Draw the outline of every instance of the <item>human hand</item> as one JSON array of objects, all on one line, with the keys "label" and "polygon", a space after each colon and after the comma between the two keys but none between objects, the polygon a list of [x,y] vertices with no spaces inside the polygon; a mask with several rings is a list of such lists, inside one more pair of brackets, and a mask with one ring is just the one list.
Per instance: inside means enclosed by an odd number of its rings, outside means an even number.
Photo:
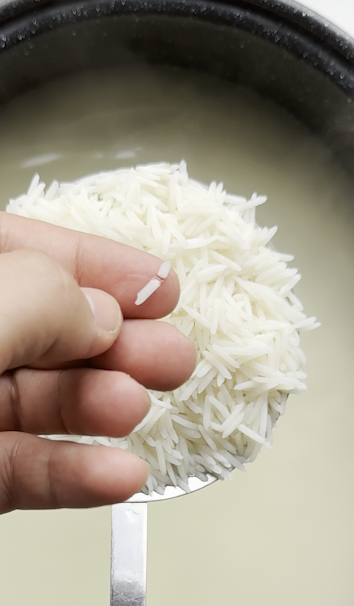
[{"label": "human hand", "polygon": [[130,432],[149,410],[149,398],[145,388],[164,390],[174,389],[185,381],[194,369],[195,351],[193,344],[170,325],[155,320],[169,314],[176,305],[179,294],[178,279],[172,271],[155,294],[139,308],[134,304],[137,293],[157,272],[162,261],[150,255],[112,241],[0,212],[0,514],[16,509],[98,506],[126,500],[144,485],[148,474],[148,466],[133,454],[114,448],[94,447],[40,438],[35,434],[68,433],[120,437]]}]

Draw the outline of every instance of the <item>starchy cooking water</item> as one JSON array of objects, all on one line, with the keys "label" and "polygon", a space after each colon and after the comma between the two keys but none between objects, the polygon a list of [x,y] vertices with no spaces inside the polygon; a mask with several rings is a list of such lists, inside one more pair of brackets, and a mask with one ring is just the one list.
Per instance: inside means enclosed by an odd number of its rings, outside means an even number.
[{"label": "starchy cooking water", "polygon": [[[354,358],[353,300],[354,222],[353,185],[323,144],[279,107],[233,85],[188,72],[148,69],[125,72],[81,76],[27,93],[0,110],[0,208],[4,208],[8,199],[25,191],[35,171],[45,180],[72,180],[89,173],[148,162],[187,160],[190,175],[202,181],[221,180],[229,192],[250,196],[254,191],[268,195],[269,201],[256,212],[259,224],[280,226],[273,244],[283,252],[292,253],[303,277],[296,291],[308,315],[317,315],[323,326],[313,333],[303,333],[302,343],[308,359],[308,391],[303,397],[290,396],[286,414],[278,423],[272,451],[264,451],[245,473],[235,472],[233,481],[220,482],[192,496],[150,506],[149,521],[148,593],[150,606],[237,604],[245,606],[314,606],[350,606],[354,601],[352,574],[354,536],[352,514],[354,507],[353,464],[354,459],[352,373]],[[93,606],[109,604],[110,510],[105,508],[88,512],[16,512],[0,518],[0,601],[7,606],[30,602],[40,606],[78,605]]]}]

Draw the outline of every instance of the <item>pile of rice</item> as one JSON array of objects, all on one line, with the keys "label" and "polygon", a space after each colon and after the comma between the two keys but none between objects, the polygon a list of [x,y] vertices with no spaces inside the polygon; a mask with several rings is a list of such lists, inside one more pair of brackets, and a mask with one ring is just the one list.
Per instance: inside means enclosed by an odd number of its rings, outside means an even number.
[{"label": "pile of rice", "polygon": [[244,470],[244,463],[254,461],[262,446],[272,447],[272,428],[285,410],[287,394],[304,391],[306,374],[301,370],[306,359],[300,347],[299,331],[316,328],[315,318],[307,318],[299,301],[292,292],[300,277],[296,269],[286,266],[294,257],[276,252],[269,244],[277,228],[261,228],[255,224],[255,209],[267,199],[254,194],[250,199],[227,194],[222,183],[206,186],[188,177],[186,163],[176,164],[163,163],[91,175],[73,183],[52,183],[48,189],[36,174],[27,193],[9,202],[7,212],[106,237],[138,248],[170,261],[180,281],[181,294],[178,306],[166,320],[195,342],[198,352],[197,366],[191,378],[181,387],[169,393],[151,392],[152,406],[147,416],[128,437],[121,439],[79,436],[77,440],[83,443],[98,443],[130,450],[149,462],[152,471],[145,490],[163,493],[165,485],[177,485],[188,492],[188,477],[194,475],[206,481],[208,472],[220,478],[230,477],[232,469]]}]

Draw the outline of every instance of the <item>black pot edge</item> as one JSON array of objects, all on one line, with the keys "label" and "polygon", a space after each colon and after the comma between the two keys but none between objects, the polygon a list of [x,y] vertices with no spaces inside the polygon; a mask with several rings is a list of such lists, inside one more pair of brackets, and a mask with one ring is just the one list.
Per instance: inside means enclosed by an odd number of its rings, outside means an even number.
[{"label": "black pot edge", "polygon": [[308,32],[328,46],[337,51],[354,65],[354,38],[353,38],[324,17],[305,6],[293,0],[247,0],[248,4],[259,8],[290,22],[294,25],[298,25],[300,29]]},{"label": "black pot edge", "polygon": [[[354,67],[354,39],[323,17],[306,7],[292,0],[225,0],[198,0],[198,4],[214,6],[217,13],[218,6],[224,9],[237,6],[257,8],[263,14],[274,20],[297,27],[300,31],[309,33],[316,41],[322,43],[327,50],[333,50]],[[11,21],[30,13],[53,7],[58,10],[61,6],[69,3],[56,0],[4,0],[0,5],[0,25]],[[167,11],[173,7],[174,0],[160,0],[161,12]],[[96,2],[100,5],[100,0]],[[78,1],[78,5],[83,3]]]}]

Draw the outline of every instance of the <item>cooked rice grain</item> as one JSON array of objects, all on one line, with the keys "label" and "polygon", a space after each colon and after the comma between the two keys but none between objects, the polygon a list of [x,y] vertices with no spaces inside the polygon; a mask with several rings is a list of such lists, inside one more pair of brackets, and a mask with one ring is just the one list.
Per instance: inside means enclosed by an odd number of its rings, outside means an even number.
[{"label": "cooked rice grain", "polygon": [[169,394],[152,392],[152,405],[148,415],[127,438],[77,437],[81,443],[99,443],[133,451],[151,464],[151,476],[144,490],[163,492],[165,485],[177,485],[188,492],[188,476],[195,475],[204,481],[210,472],[221,478],[229,477],[233,468],[244,469],[244,463],[254,461],[262,446],[271,447],[272,430],[279,416],[284,413],[288,393],[298,393],[305,389],[303,366],[305,359],[299,345],[299,331],[318,327],[314,318],[306,318],[300,302],[292,292],[300,277],[296,269],[287,267],[293,256],[276,252],[269,243],[277,228],[259,228],[255,222],[255,208],[267,199],[253,194],[250,200],[225,193],[222,183],[207,186],[188,178],[186,163],[176,164],[162,163],[92,175],[73,183],[54,183],[47,189],[36,174],[26,194],[10,201],[7,212],[106,237],[152,253],[168,263],[161,266],[163,279],[170,263],[180,279],[181,293],[179,304],[167,320],[194,341],[198,350],[197,368],[187,383]]}]

